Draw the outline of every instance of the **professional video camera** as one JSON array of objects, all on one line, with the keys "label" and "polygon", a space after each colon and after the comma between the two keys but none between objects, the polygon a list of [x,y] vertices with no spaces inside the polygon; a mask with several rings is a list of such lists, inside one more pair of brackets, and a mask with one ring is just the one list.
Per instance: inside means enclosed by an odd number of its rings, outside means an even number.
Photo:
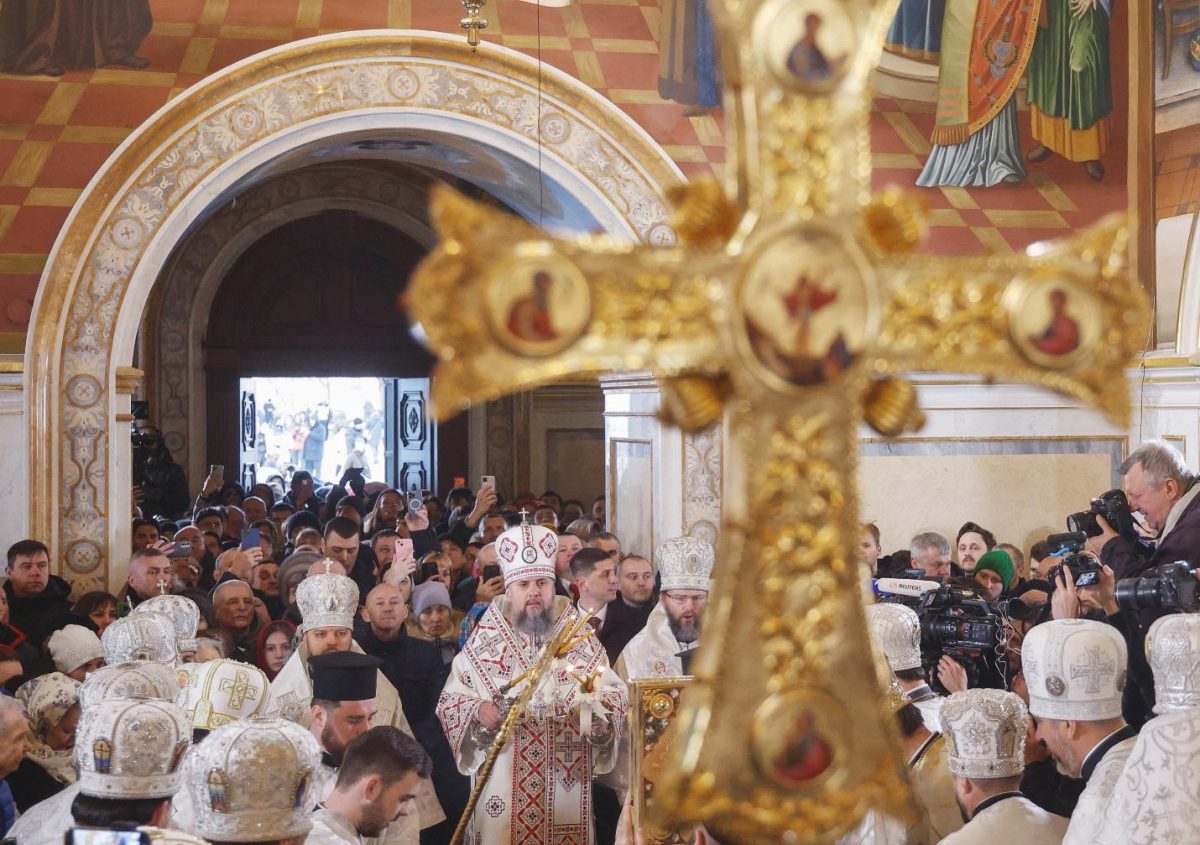
[{"label": "professional video camera", "polygon": [[1194,567],[1185,561],[1180,560],[1157,567],[1151,574],[1119,580],[1116,584],[1116,602],[1121,609],[1134,612],[1147,611],[1160,613],[1193,612],[1200,610],[1200,592]]},{"label": "professional video camera", "polygon": [[1099,536],[1103,532],[1097,521],[1096,516],[1102,516],[1119,535],[1136,542],[1139,537],[1134,527],[1135,523],[1125,495],[1120,489],[1114,489],[1104,493],[1092,502],[1089,510],[1068,515],[1066,521],[1069,531],[1083,533],[1086,537]]},{"label": "professional video camera", "polygon": [[1083,531],[1070,531],[1048,536],[1045,541],[1051,550],[1050,555],[1061,558],[1059,564],[1051,571],[1050,580],[1052,588],[1057,587],[1059,573],[1065,569],[1069,574],[1070,581],[1077,587],[1093,586],[1099,582],[1102,569],[1101,564],[1093,558],[1081,553],[1088,537]]},{"label": "professional video camera", "polygon": [[948,655],[966,667],[969,687],[1003,686],[1003,674],[996,671],[995,658],[1002,652],[1004,622],[997,610],[970,589],[947,584],[925,594],[916,610],[921,622],[921,646],[923,666],[932,687],[939,692],[945,692],[938,678],[937,665],[943,655]]},{"label": "professional video camera", "polygon": [[1023,604],[1019,599],[992,605],[968,587],[943,583],[937,579],[877,579],[873,585],[881,600],[902,603],[914,609],[920,619],[922,667],[931,687],[941,692],[946,692],[938,680],[937,666],[942,656],[948,655],[966,667],[969,686],[1004,687],[1004,672],[999,662],[1004,646],[1005,615],[1022,612]]}]

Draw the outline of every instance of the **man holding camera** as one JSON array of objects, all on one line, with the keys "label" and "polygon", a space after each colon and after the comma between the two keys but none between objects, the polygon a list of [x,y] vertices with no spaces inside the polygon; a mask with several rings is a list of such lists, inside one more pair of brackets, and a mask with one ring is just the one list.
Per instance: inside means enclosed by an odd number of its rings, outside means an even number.
[{"label": "man holding camera", "polygon": [[1200,565],[1200,486],[1196,484],[1196,475],[1186,466],[1183,455],[1173,447],[1161,441],[1149,441],[1133,452],[1119,467],[1130,511],[1139,512],[1144,516],[1144,526],[1155,538],[1153,552],[1148,558],[1132,538],[1120,535],[1103,515],[1095,516],[1102,533],[1088,539],[1087,548],[1100,556],[1119,578],[1129,577],[1164,564],[1182,560],[1194,566]]}]

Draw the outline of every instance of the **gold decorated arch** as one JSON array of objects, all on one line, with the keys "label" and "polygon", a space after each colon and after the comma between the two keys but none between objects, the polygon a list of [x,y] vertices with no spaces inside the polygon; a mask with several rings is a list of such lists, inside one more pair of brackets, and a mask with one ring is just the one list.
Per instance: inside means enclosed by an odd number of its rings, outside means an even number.
[{"label": "gold decorated arch", "polygon": [[372,127],[393,131],[433,122],[494,140],[508,150],[540,150],[547,170],[566,174],[559,184],[599,210],[611,234],[660,246],[675,242],[663,196],[682,176],[661,147],[617,107],[579,81],[516,52],[487,44],[472,55],[459,35],[389,30],[345,33],[294,42],[228,67],[179,95],[132,134],[101,169],[76,204],[50,256],[39,289],[26,356],[30,475],[37,491],[29,497],[31,534],[48,542],[62,572],[79,590],[116,586],[129,544],[129,400],[139,373],[130,369],[143,310],[175,245],[198,216],[241,179],[281,156],[323,138]]}]

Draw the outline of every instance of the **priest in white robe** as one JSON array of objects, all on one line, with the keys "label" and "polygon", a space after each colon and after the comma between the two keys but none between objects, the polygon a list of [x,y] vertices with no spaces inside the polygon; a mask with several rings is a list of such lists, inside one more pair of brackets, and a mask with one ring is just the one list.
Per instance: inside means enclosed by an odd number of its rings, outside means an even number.
[{"label": "priest in white robe", "polygon": [[626,681],[688,677],[691,653],[698,647],[701,625],[711,586],[711,574],[715,561],[713,545],[701,539],[690,537],[680,537],[665,541],[656,548],[655,560],[661,579],[660,603],[651,613],[644,628],[629,641],[619,657],[615,669]]},{"label": "priest in white robe", "polygon": [[[542,845],[546,843],[591,843],[595,840],[591,805],[593,776],[607,772],[614,766],[628,707],[626,686],[609,667],[604,648],[586,625],[572,648],[539,679],[526,713],[514,726],[479,797],[464,840],[473,845]],[[461,772],[475,777],[486,759],[505,714],[530,679],[523,677],[537,662],[545,645],[567,626],[578,626],[583,618],[567,597],[554,596],[556,534],[546,527],[523,524],[508,530],[495,542],[505,581],[505,594],[493,600],[451,668],[451,675],[436,708]]]},{"label": "priest in white robe", "polygon": [[954,779],[956,799],[967,824],[942,840],[942,845],[995,845],[999,843],[1019,843],[1023,845],[1059,845],[1067,827],[1067,820],[1043,810],[1020,793],[1020,782],[1024,770],[1028,715],[1025,705],[1016,694],[997,689],[973,689],[948,696],[941,711],[941,721],[948,751],[948,765]]},{"label": "priest in white robe", "polygon": [[[304,578],[297,589],[296,600],[302,615],[300,644],[271,684],[271,699],[280,716],[308,728],[311,724],[313,690],[308,661],[310,657],[334,651],[352,651],[362,654],[362,650],[352,639],[353,618],[358,608],[358,589],[352,578],[328,572]],[[389,828],[386,843],[417,843],[420,831],[442,821],[446,818],[429,780],[422,780],[417,799],[417,812],[397,821],[401,832]],[[404,712],[398,692],[382,673],[377,674],[377,710],[372,725],[392,725],[412,737],[413,733]],[[317,773],[318,800],[333,786],[325,767]]]},{"label": "priest in white robe", "polygon": [[1057,619],[1032,627],[1022,643],[1022,664],[1029,692],[1029,710],[1037,722],[1037,738],[1045,743],[1061,773],[1084,780],[1086,785],[1072,814],[1063,845],[1093,845],[1102,829],[1106,810],[1135,742],[1135,730],[1122,719],[1122,700],[1127,670],[1127,651],[1124,639],[1115,627],[1098,621],[1078,619]]},{"label": "priest in white robe", "polygon": [[879,603],[866,606],[867,621],[874,643],[881,650],[896,681],[922,714],[925,725],[930,732],[940,733],[940,710],[945,698],[934,693],[925,679],[921,649],[921,627],[919,617],[911,607],[897,603]]},{"label": "priest in white robe", "polygon": [[1154,677],[1156,717],[1147,722],[1141,730],[1107,806],[1105,819],[1096,842],[1100,845],[1200,845],[1200,614],[1171,614],[1153,622],[1145,642]]}]

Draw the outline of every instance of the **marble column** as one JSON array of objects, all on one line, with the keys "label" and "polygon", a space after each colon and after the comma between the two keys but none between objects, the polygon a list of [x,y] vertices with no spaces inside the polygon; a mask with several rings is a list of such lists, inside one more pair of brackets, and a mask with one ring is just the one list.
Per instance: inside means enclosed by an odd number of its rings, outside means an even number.
[{"label": "marble column", "polygon": [[716,542],[721,515],[722,458],[720,426],[690,436],[658,419],[660,397],[657,381],[649,374],[608,375],[600,380],[605,399],[606,489],[610,529],[621,538],[624,549],[650,556],[658,541],[687,534]]},{"label": "marble column", "polygon": [[28,465],[27,423],[25,415],[24,369],[21,355],[1,355],[0,360],[0,537],[5,538],[5,547],[28,536],[29,498],[35,495],[44,495],[44,491],[30,484]]}]

